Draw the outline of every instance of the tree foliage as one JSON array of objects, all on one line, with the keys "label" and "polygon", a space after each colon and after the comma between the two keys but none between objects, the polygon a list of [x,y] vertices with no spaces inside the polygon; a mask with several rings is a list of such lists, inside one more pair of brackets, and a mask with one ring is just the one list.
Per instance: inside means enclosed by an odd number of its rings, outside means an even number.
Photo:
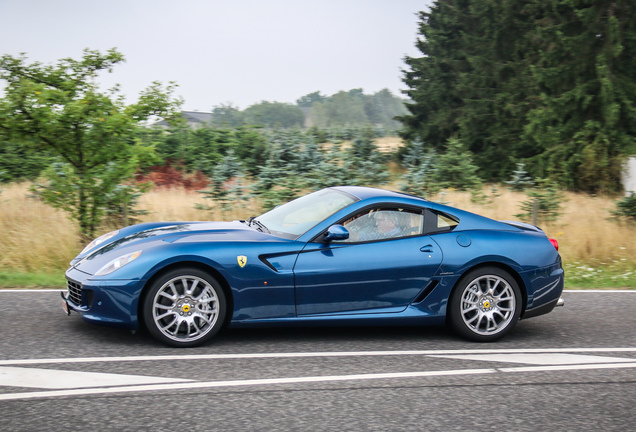
[{"label": "tree foliage", "polygon": [[243,113],[245,123],[252,125],[260,125],[275,128],[284,128],[301,127],[304,125],[305,117],[301,109],[296,105],[277,102],[270,102],[265,101],[252,105],[246,109]]},{"label": "tree foliage", "polygon": [[325,101],[326,97],[321,95],[319,91],[316,91],[303,96],[299,98],[296,102],[299,107],[304,108],[308,108],[312,107],[314,103]]},{"label": "tree foliage", "polygon": [[[405,102],[392,94],[388,89],[384,89],[374,94],[365,95],[362,89],[353,89],[348,91],[341,91],[329,97],[317,98],[311,102],[310,119],[312,124],[323,128],[328,127],[350,125],[380,125],[393,129],[399,127],[399,123],[394,118],[406,113]],[[298,103],[305,103],[300,99]]]},{"label": "tree foliage", "polygon": [[450,2],[436,1],[429,12],[420,12],[420,38],[416,43],[423,57],[407,57],[404,81],[408,86],[407,94],[415,103],[408,104],[409,114],[401,117],[405,126],[404,137],[411,141],[416,139],[437,150],[445,150],[449,137],[458,136],[472,153],[485,180],[507,180],[517,163],[523,161],[532,177],[547,177],[570,189],[592,192],[619,190],[620,163],[625,154],[636,151],[636,7],[631,0],[520,0],[511,1],[487,0],[459,0]]},{"label": "tree foliage", "polygon": [[152,149],[134,138],[135,128],[151,116],[169,117],[179,106],[180,102],[172,97],[174,85],[165,87],[155,81],[141,94],[137,103],[126,106],[116,87],[108,92],[99,91],[97,80],[98,72],[109,71],[116,65],[124,61],[123,55],[114,49],[105,53],[85,49],[82,59],[77,60],[69,58],[60,60],[54,65],[44,65],[37,62],[29,64],[25,56],[15,57],[5,55],[0,60],[0,78],[6,81],[5,96],[0,102],[0,131],[3,141],[26,143],[29,147],[55,156],[57,160],[46,173],[50,181],[40,187],[41,196],[48,204],[67,210],[79,224],[82,235],[92,237],[108,207],[120,198],[127,199],[124,194],[115,193],[120,184],[131,177],[142,160],[152,156]]},{"label": "tree foliage", "polygon": [[4,172],[4,176],[0,177],[0,182],[5,181],[35,180],[45,168],[49,166],[55,161],[55,157],[51,152],[44,149],[35,149],[24,143],[13,140],[8,140],[0,143],[0,171]]},{"label": "tree foliage", "polygon": [[238,107],[236,107],[231,104],[220,104],[222,105],[215,106],[212,111],[212,115],[211,124],[218,127],[238,127],[244,125],[244,116]]}]

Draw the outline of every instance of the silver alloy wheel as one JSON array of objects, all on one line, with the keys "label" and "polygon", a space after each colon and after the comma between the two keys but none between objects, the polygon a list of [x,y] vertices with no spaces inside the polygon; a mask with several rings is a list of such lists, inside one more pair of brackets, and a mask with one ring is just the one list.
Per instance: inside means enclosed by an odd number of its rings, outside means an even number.
[{"label": "silver alloy wheel", "polygon": [[186,342],[195,341],[203,337],[214,328],[219,316],[219,299],[215,288],[205,280],[193,275],[181,275],[166,282],[157,291],[152,302],[152,316],[157,329],[169,339],[179,342]]},{"label": "silver alloy wheel", "polygon": [[516,303],[515,292],[510,284],[500,276],[494,275],[481,275],[468,284],[462,295],[460,302],[460,314],[467,327],[474,332],[481,335],[493,335],[507,328],[515,314]]}]

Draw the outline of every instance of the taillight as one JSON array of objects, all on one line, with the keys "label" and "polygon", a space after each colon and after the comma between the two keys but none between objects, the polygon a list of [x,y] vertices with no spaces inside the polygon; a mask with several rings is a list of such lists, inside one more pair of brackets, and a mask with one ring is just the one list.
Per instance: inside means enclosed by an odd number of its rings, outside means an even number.
[{"label": "taillight", "polygon": [[557,251],[559,250],[559,245],[557,240],[555,239],[550,238],[549,240],[553,246],[554,246]]}]

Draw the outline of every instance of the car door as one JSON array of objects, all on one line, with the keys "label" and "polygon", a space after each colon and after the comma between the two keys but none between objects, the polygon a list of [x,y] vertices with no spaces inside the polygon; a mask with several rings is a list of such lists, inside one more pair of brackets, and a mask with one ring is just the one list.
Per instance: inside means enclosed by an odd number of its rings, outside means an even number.
[{"label": "car door", "polygon": [[[381,207],[364,210],[341,224],[350,231],[350,239],[328,243],[317,241],[308,243],[298,257],[294,269],[297,315],[348,313],[398,312],[403,310],[424,288],[442,263],[442,251],[430,236],[422,235],[424,218],[423,211]],[[383,218],[393,219],[394,224],[387,223]]]}]

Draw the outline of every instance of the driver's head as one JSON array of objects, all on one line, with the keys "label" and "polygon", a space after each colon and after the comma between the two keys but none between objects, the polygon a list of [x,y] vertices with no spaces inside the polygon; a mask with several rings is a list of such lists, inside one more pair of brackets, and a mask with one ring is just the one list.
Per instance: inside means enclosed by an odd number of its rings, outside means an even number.
[{"label": "driver's head", "polygon": [[384,233],[395,229],[397,223],[397,219],[396,215],[392,212],[379,212],[376,216],[376,225],[380,231]]}]

